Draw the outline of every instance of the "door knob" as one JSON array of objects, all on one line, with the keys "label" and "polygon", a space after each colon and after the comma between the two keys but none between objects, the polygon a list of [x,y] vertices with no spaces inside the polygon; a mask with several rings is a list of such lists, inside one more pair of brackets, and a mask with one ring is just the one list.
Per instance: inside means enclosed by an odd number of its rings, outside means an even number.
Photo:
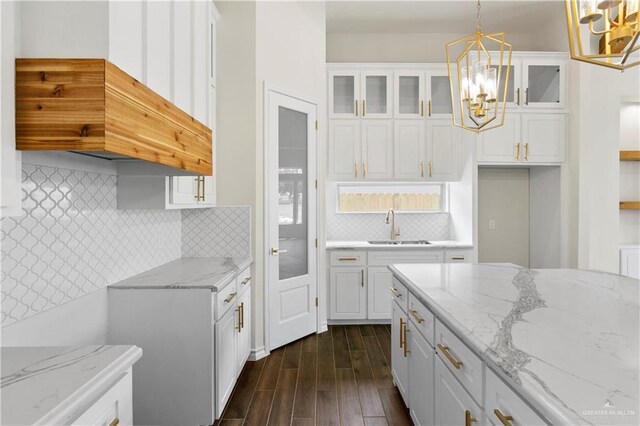
[{"label": "door knob", "polygon": [[282,250],[278,248],[271,248],[270,250],[270,254],[274,256],[279,254],[281,253],[285,253],[288,251],[286,250]]}]

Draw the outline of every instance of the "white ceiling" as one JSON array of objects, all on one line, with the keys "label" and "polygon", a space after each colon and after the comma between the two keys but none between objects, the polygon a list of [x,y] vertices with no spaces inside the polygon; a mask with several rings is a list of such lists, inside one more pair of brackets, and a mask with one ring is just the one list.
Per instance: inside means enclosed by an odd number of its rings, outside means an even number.
[{"label": "white ceiling", "polygon": [[[406,1],[363,1],[336,0],[327,2],[327,33],[470,33],[474,31],[476,18],[476,1],[468,0],[450,0],[446,1],[430,0]],[[489,0],[481,2],[482,27],[486,31],[504,31],[508,33],[533,34],[550,26],[556,29],[560,26],[564,28],[565,23],[564,0]]]}]

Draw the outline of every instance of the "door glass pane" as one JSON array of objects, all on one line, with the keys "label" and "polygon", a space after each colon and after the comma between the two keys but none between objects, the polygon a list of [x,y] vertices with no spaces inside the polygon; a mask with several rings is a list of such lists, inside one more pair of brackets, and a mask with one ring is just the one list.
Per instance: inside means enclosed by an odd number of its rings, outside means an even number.
[{"label": "door glass pane", "polygon": [[528,103],[535,103],[539,102],[550,103],[555,103],[560,102],[559,96],[560,94],[559,86],[560,78],[560,67],[557,65],[528,65]]},{"label": "door glass pane", "polygon": [[[514,102],[515,83],[514,82],[514,66],[510,64],[509,68],[509,72],[508,87],[506,99],[507,102],[512,103]],[[498,91],[498,99],[501,103],[505,85],[506,79],[506,75],[507,69],[506,65],[502,65],[502,70],[500,74],[499,86]],[[491,65],[491,68],[498,69],[499,65]]]},{"label": "door glass pane", "polygon": [[449,114],[452,112],[451,101],[451,94],[449,80],[449,76],[431,76],[431,90],[432,114]]},{"label": "door glass pane", "polygon": [[345,114],[354,114],[355,106],[355,80],[354,76],[333,76],[333,109],[334,113]]},{"label": "door glass pane", "polygon": [[399,76],[399,113],[404,114],[418,114],[419,110],[419,76]]},{"label": "door glass pane", "polygon": [[366,113],[377,114],[383,114],[387,112],[387,76],[366,76]]},{"label": "door glass pane", "polygon": [[307,114],[279,106],[279,162],[278,166],[279,176],[279,269],[279,276],[281,280],[307,274],[308,268],[307,183]]}]

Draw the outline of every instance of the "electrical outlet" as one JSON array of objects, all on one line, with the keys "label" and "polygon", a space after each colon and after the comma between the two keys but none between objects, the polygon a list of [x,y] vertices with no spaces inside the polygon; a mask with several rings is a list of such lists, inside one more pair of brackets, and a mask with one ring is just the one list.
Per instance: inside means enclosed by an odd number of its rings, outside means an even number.
[{"label": "electrical outlet", "polygon": [[496,224],[495,225],[495,220],[491,219],[490,221],[489,219],[489,229],[491,230],[495,230]]}]

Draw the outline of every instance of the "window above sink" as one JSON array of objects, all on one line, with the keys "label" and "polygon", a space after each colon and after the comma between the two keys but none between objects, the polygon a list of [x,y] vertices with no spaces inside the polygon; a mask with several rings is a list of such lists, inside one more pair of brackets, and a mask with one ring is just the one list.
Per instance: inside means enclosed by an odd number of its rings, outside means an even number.
[{"label": "window above sink", "polygon": [[384,183],[366,184],[345,184],[337,185],[337,213],[374,213],[385,212],[392,208],[398,212],[445,212],[445,184]]}]

